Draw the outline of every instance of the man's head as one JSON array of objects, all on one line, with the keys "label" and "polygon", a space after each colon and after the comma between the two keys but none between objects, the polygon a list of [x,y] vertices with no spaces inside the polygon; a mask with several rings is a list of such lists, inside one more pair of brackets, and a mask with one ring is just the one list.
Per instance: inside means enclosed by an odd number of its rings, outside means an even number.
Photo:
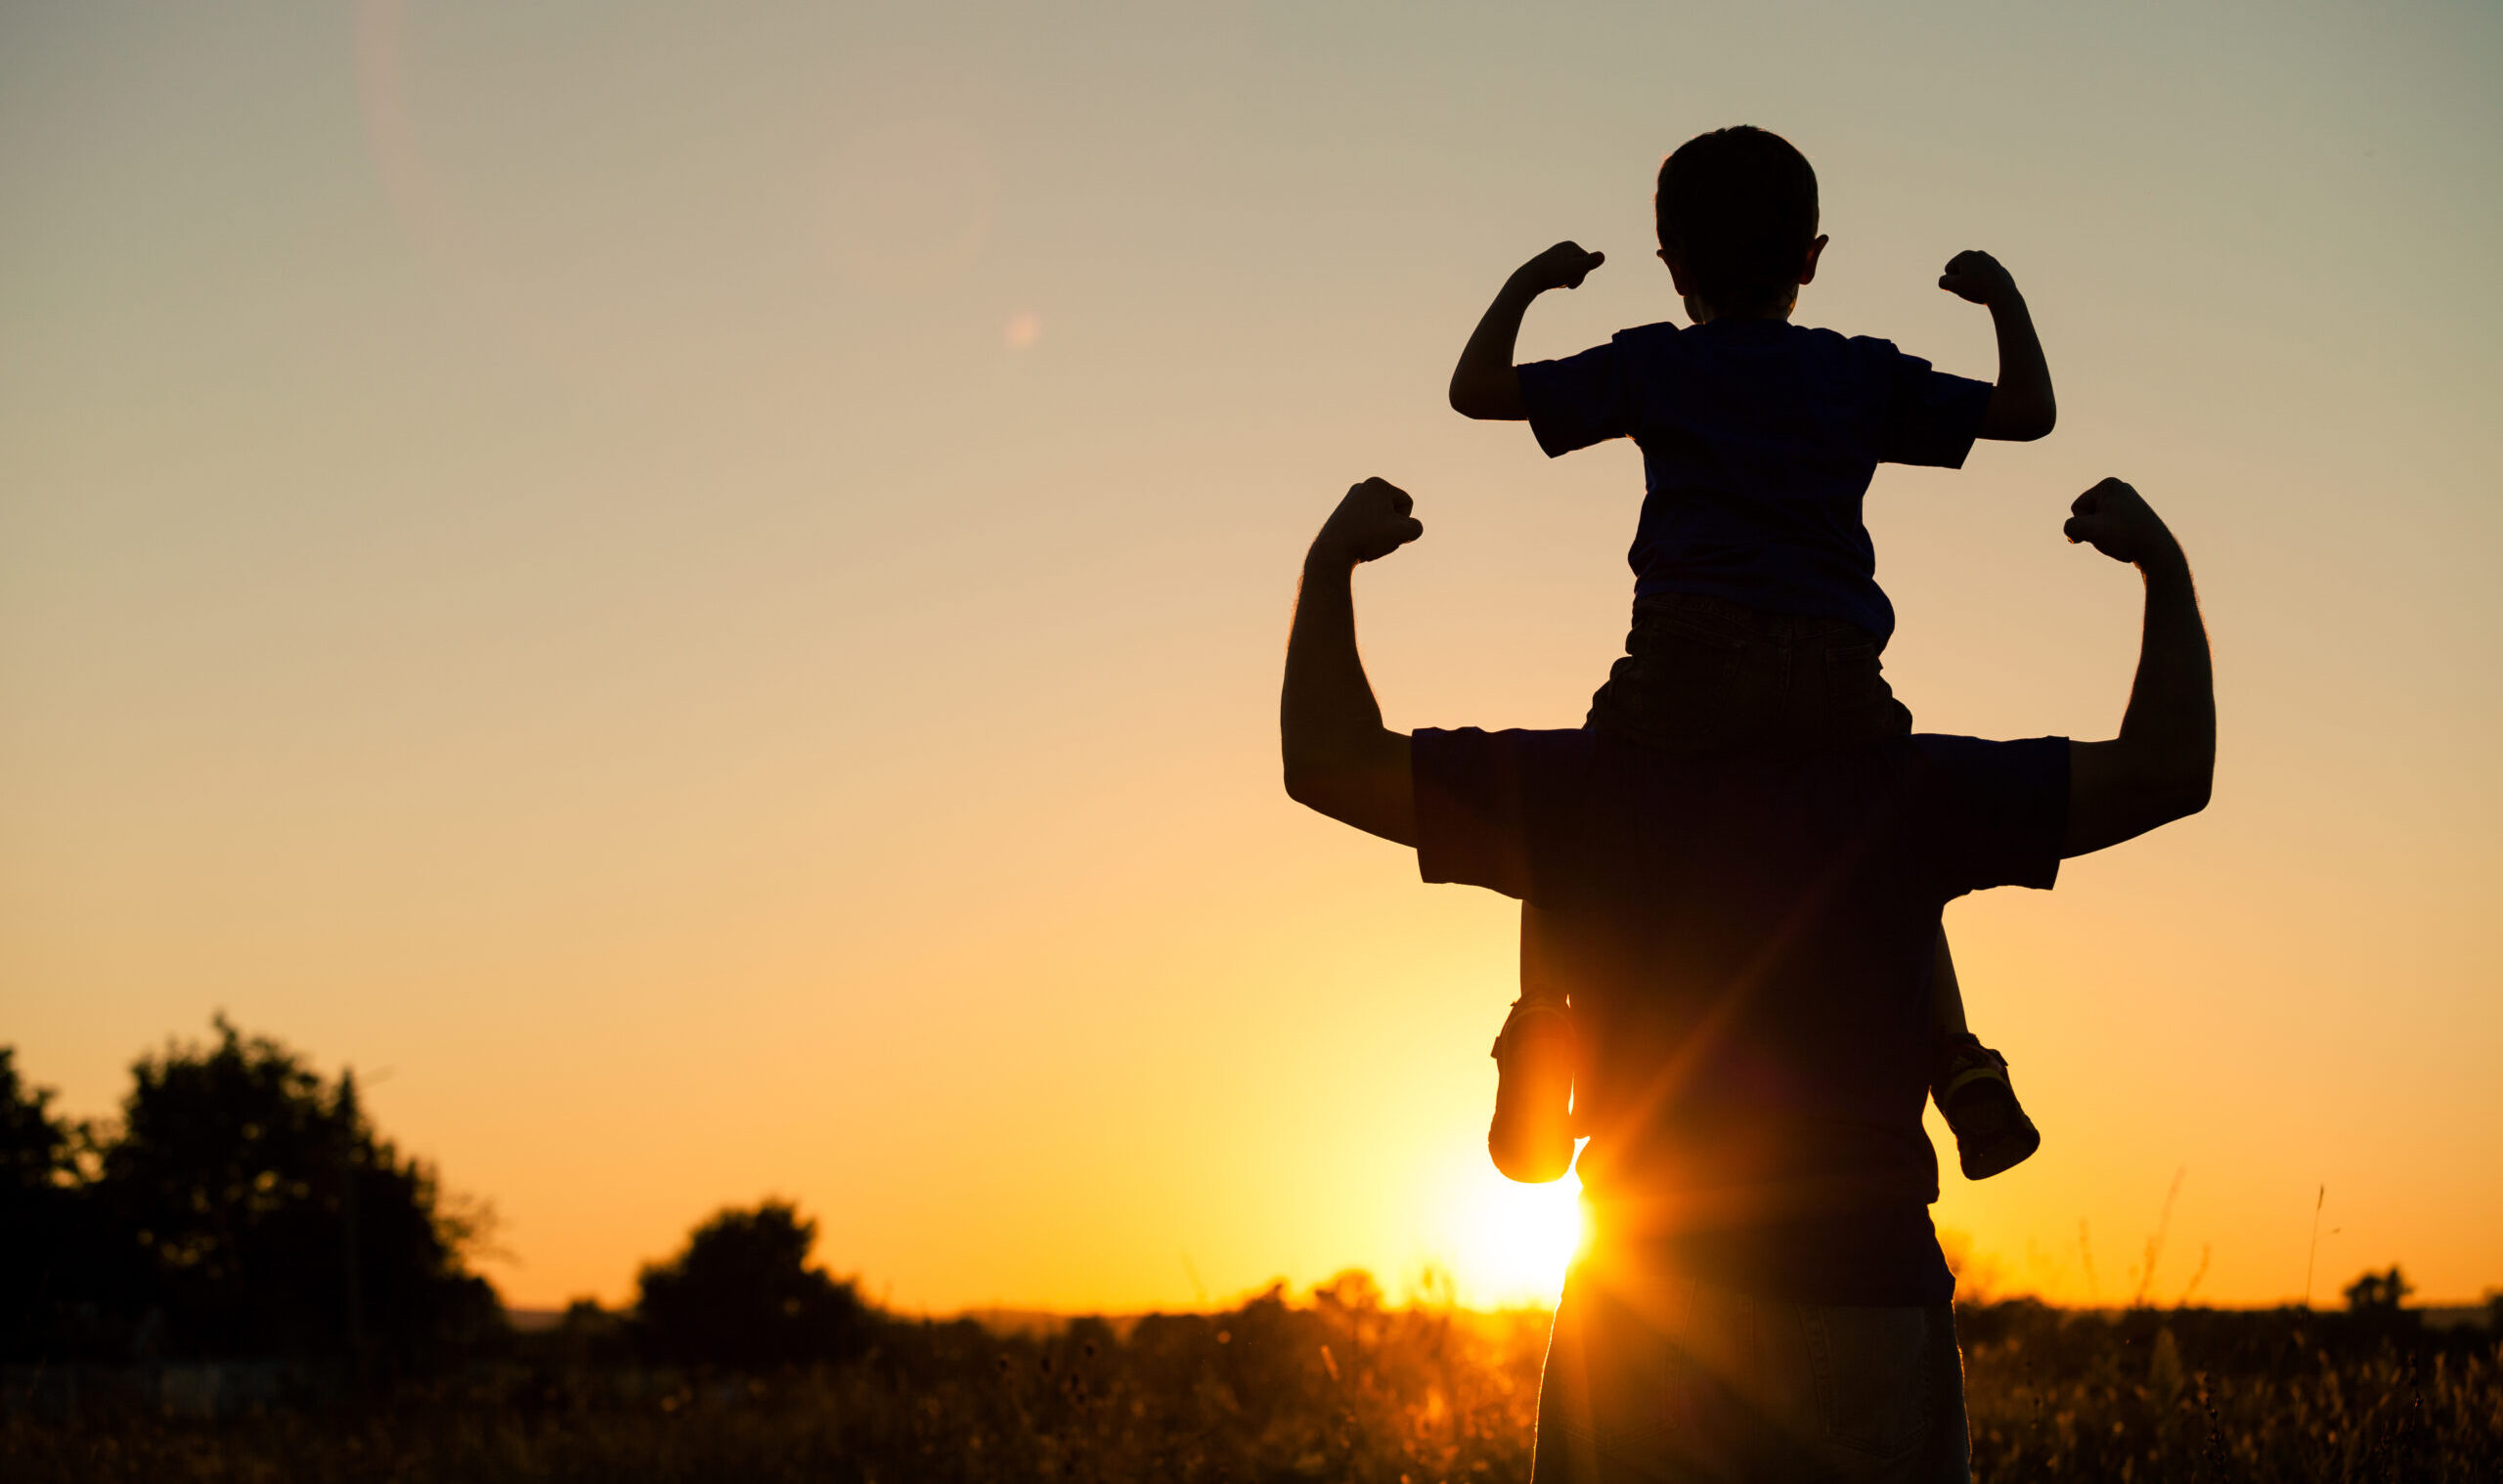
[{"label": "man's head", "polygon": [[1689,141],[1668,157],[1658,174],[1655,213],[1661,253],[1691,308],[1702,306],[1696,318],[1782,316],[1795,301],[1797,287],[1811,280],[1824,240],[1820,235],[1816,176],[1807,159],[1787,141],[1763,129],[1742,125],[1713,131]]}]

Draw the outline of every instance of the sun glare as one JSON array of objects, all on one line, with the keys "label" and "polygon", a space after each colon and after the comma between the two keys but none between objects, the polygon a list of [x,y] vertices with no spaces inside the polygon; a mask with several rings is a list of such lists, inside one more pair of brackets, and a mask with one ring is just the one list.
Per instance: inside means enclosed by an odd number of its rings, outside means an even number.
[{"label": "sun glare", "polygon": [[1474,1305],[1488,1307],[1526,1303],[1554,1304],[1560,1291],[1566,1270],[1582,1243],[1583,1228],[1578,1176],[1571,1175],[1551,1184],[1531,1186],[1509,1182],[1483,1161],[1454,1184],[1442,1238],[1463,1299]]}]

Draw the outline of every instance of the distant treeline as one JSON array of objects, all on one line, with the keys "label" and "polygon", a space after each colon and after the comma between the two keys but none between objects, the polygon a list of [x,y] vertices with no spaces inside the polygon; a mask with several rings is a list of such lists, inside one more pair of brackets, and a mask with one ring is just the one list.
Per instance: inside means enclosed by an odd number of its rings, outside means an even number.
[{"label": "distant treeline", "polygon": [[[245,1035],[220,1016],[208,1043],[175,1043],[138,1060],[117,1120],[69,1121],[53,1114],[50,1092],[22,1082],[10,1048],[0,1047],[0,1362],[22,1365],[255,1358],[309,1362],[373,1382],[441,1372],[452,1361],[522,1355],[580,1371],[660,1366],[756,1375],[911,1351],[896,1322],[810,1259],[817,1227],[784,1200],[721,1211],[696,1227],[680,1252],[641,1269],[636,1303],[620,1314],[578,1303],[551,1336],[513,1336],[491,1286],[468,1266],[487,1234],[487,1211],[447,1198],[431,1165],[400,1155],[364,1115],[350,1072],[325,1081],[297,1052],[267,1036]],[[2349,1285],[2348,1317],[2289,1313],[2268,1324],[2176,1317],[2174,1332],[2201,1351],[2405,1338],[2416,1326],[2404,1276],[2394,1267]],[[2020,1304],[1968,1312],[1967,1343],[1989,1344],[2031,1310]]]},{"label": "distant treeline", "polygon": [[[247,1358],[302,1361],[373,1381],[431,1374],[453,1361],[502,1353],[509,1339],[498,1295],[470,1267],[491,1223],[487,1209],[448,1199],[431,1165],[400,1155],[363,1113],[352,1072],[325,1081],[296,1051],[270,1037],[246,1034],[219,1016],[208,1043],[174,1043],[137,1060],[118,1119],[71,1121],[53,1113],[51,1092],[22,1080],[12,1048],[0,1047],[0,1363],[63,1365]],[[853,1286],[809,1263],[816,1227],[785,1202],[770,1200],[702,1222],[680,1254],[642,1269],[637,1305],[622,1317],[578,1304],[571,1331],[593,1335],[602,1358],[756,1371],[852,1358],[869,1346],[876,1318]]]},{"label": "distant treeline", "polygon": [[[810,1260],[815,1225],[780,1200],[716,1213],[671,1257],[642,1269],[636,1303],[621,1313],[579,1302],[551,1329],[517,1334],[469,1262],[485,1218],[444,1199],[431,1168],[401,1157],[363,1117],[351,1076],[325,1082],[289,1049],[218,1021],[215,1039],[141,1059],[117,1122],[67,1124],[0,1049],[0,1477],[22,1483],[388,1477],[412,1484],[577,1479],[660,1484],[734,1478],[1023,1480],[1301,1478],[1525,1480],[1546,1323],[1540,1314],[1471,1315],[1442,1298],[1394,1309],[1363,1273],[1344,1274],[1296,1303],[1280,1285],[1224,1312],[1071,1321],[1044,1333],[886,1316]],[[2348,1311],[2061,1310],[2030,1301],[1959,1306],[1977,1477],[2475,1480],[2503,1477],[2503,1349],[2493,1327],[2426,1328],[2394,1268],[2349,1285]],[[272,1357],[301,1382],[239,1406],[177,1407],[163,1360]],[[356,1405],[320,1376],[368,1379]]]}]

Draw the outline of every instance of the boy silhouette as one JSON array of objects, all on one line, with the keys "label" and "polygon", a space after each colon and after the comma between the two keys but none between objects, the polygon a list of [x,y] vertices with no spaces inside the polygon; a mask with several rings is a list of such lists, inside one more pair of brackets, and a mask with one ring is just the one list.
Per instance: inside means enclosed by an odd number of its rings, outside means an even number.
[{"label": "boy silhouette", "polygon": [[[1878,657],[1893,631],[1893,609],[1878,585],[1861,503],[1879,461],[1959,468],[1974,439],[2036,440],[2052,430],[2056,410],[2046,362],[2014,279],[1986,252],[1962,251],[1948,263],[1939,286],[1992,311],[2000,370],[1996,384],[1946,374],[1885,341],[1790,325],[1800,287],[1812,282],[1822,250],[1814,169],[1792,145],[1766,130],[1740,125],[1692,138],[1662,164],[1654,202],[1660,251],[1692,326],[1640,326],[1568,359],[1515,366],[1515,344],[1528,305],[1547,289],[1576,287],[1605,257],[1562,241],[1521,265],[1495,297],[1461,355],[1449,388],[1453,409],[1474,419],[1525,420],[1551,458],[1623,435],[1644,451],[1647,491],[1630,558],[1638,580],[1628,649],[1594,697],[1588,724],[1671,755],[1819,750],[1911,732],[1911,718],[1884,681]],[[1523,907],[1521,993],[1495,1045],[1500,1086],[1489,1150],[1507,1176],[1533,1181],[1558,1179],[1572,1162],[1573,1132],[1592,1110],[1569,1106],[1574,1059],[1567,985],[1535,907]],[[1956,1138],[1963,1174],[1986,1179],[2031,1157],[2041,1137],[2014,1095],[2004,1058],[1970,1033],[1943,929],[1931,968],[1932,1096]]]}]

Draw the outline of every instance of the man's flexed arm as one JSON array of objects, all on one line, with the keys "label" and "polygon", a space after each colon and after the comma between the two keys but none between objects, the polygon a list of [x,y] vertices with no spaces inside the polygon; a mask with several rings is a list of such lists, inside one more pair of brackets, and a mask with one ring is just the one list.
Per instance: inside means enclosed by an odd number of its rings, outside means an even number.
[{"label": "man's flexed arm", "polygon": [[2064,529],[2071,541],[2090,544],[2107,556],[2138,566],[2146,592],[2140,660],[2117,740],[2071,744],[2071,793],[2064,855],[2075,856],[2102,849],[2202,809],[2210,799],[2215,764],[2216,719],[2210,651],[2186,556],[2164,523],[2130,485],[2108,478],[2079,497]]},{"label": "man's flexed arm", "polygon": [[1589,272],[1603,263],[1605,256],[1568,241],[1557,243],[1515,271],[1485,312],[1459,359],[1450,384],[1449,397],[1453,410],[1477,420],[1520,420],[1526,417],[1515,363],[1516,341],[1526,310],[1539,294],[1556,287],[1577,288]]},{"label": "man's flexed arm", "polygon": [[1387,554],[1423,534],[1408,495],[1378,477],[1352,487],[1329,518],[1306,556],[1289,645],[1281,716],[1285,787],[1292,798],[1325,814],[1407,847],[1417,843],[1408,736],[1384,728],[1356,645],[1351,587],[1354,567]]}]

